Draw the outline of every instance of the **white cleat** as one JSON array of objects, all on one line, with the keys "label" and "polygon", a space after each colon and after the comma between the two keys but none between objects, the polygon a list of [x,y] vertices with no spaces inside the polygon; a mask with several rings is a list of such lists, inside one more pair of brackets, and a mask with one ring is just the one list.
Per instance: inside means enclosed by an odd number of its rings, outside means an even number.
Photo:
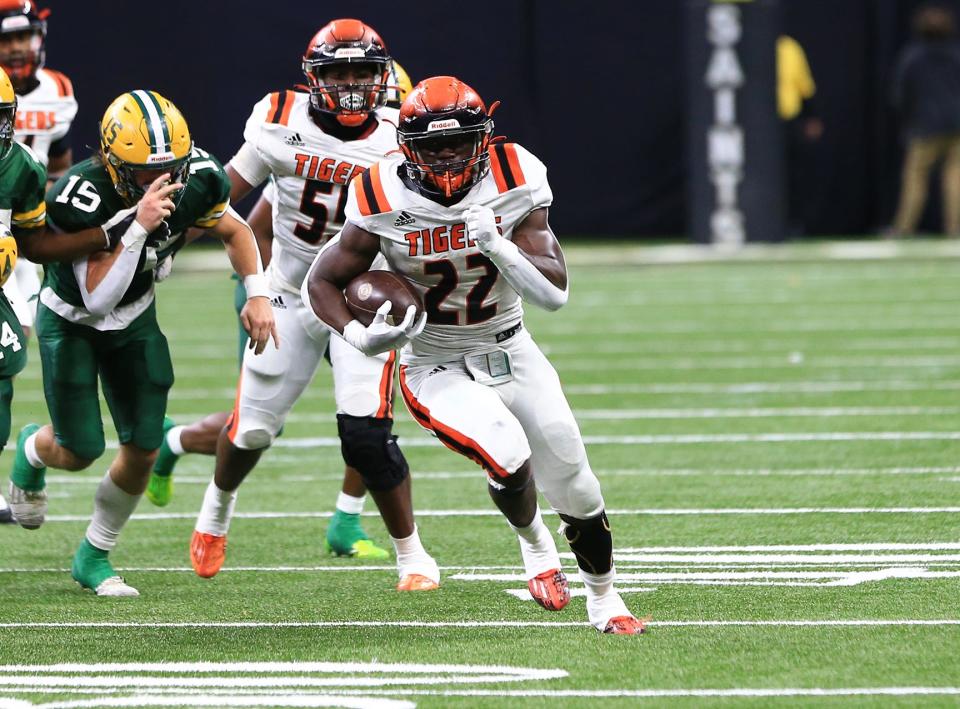
[{"label": "white cleat", "polygon": [[43,524],[47,510],[47,494],[45,490],[29,491],[21,489],[11,481],[9,487],[8,504],[15,520],[25,529],[37,529]]},{"label": "white cleat", "polygon": [[113,576],[105,580],[98,585],[95,590],[96,596],[113,597],[136,597],[140,595],[138,590],[126,584],[120,576]]}]

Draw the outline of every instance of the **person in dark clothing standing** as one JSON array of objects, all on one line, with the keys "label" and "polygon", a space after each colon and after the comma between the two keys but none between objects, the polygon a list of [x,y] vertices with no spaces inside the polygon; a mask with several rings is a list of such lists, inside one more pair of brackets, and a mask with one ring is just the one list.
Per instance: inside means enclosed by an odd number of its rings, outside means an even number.
[{"label": "person in dark clothing standing", "polygon": [[922,7],[914,14],[913,23],[914,40],[902,51],[897,64],[892,95],[894,106],[898,110],[907,147],[903,168],[900,199],[892,230],[892,236],[906,236],[914,233],[926,202],[930,170],[942,158],[943,228],[949,236],[960,237],[960,42],[956,37],[956,24],[953,12],[944,6],[931,4]]}]

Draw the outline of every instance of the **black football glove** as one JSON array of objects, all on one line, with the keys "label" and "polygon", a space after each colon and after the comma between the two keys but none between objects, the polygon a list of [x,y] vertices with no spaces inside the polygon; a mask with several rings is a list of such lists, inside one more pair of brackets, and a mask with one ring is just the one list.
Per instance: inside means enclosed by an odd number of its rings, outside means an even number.
[{"label": "black football glove", "polygon": [[[126,216],[121,216],[122,212],[117,215],[110,221],[105,224],[101,227],[105,234],[107,241],[107,245],[104,250],[108,251],[112,251],[116,248],[136,217],[136,209],[132,208]],[[120,219],[116,218],[120,215]]]},{"label": "black football glove", "polygon": [[160,226],[148,235],[145,242],[146,246],[155,248],[169,239],[171,235],[171,231],[167,223],[165,222],[161,222]]}]

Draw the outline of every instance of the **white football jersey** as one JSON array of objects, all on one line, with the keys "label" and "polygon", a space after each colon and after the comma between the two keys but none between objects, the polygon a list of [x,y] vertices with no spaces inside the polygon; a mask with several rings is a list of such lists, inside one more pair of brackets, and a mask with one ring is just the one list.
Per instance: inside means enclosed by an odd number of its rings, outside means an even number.
[{"label": "white football jersey", "polygon": [[18,97],[18,102],[15,126],[15,139],[31,148],[44,165],[48,164],[50,146],[67,135],[78,110],[78,105],[73,93],[73,88],[69,79],[62,73],[42,67],[36,74],[39,85],[28,93]]},{"label": "white football jersey", "polygon": [[479,203],[492,209],[504,238],[511,239],[514,229],[532,210],[552,204],[552,193],[546,178],[546,168],[540,160],[517,144],[496,144],[490,148],[490,171],[456,204],[446,207],[405,186],[398,172],[403,162],[402,156],[382,161],[351,184],[346,207],[347,220],[380,237],[380,248],[391,270],[408,278],[423,296],[428,319],[424,332],[412,342],[404,360],[411,364],[440,361],[476,348],[479,343],[495,342],[496,336],[521,322],[523,311],[520,297],[468,235],[461,215],[468,206]]},{"label": "white football jersey", "polygon": [[277,196],[272,200],[274,235],[271,264],[286,285],[298,291],[305,274],[319,249],[342,228],[349,182],[397,147],[395,124],[399,121],[396,109],[382,108],[376,112],[377,124],[360,139],[344,141],[323,131],[313,120],[309,111],[309,93],[290,90],[267,95],[255,105],[244,131],[245,143],[230,162],[244,180],[255,186],[273,174]]}]

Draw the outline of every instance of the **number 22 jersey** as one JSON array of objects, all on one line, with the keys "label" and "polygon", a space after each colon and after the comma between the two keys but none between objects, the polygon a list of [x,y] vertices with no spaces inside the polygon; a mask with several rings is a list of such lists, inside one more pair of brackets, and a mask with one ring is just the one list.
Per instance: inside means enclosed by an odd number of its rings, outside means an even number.
[{"label": "number 22 jersey", "polygon": [[243,145],[230,163],[240,176],[255,187],[271,174],[275,177],[276,197],[273,201],[273,241],[271,259],[271,279],[275,284],[297,292],[317,252],[343,225],[349,182],[397,147],[395,126],[399,112],[390,108],[381,108],[375,112],[376,121],[365,134],[354,140],[343,140],[324,132],[311,117],[309,93],[290,90],[269,94],[255,105],[245,127]]},{"label": "number 22 jersey", "polygon": [[533,209],[549,206],[553,200],[543,163],[520,145],[500,143],[489,148],[490,169],[481,181],[472,187],[460,201],[448,207],[428,199],[406,185],[399,172],[404,169],[402,156],[382,161],[351,183],[345,212],[347,220],[380,238],[380,249],[392,271],[407,277],[422,295],[428,316],[427,326],[403,354],[407,364],[425,364],[446,361],[478,347],[496,343],[496,335],[521,322],[523,311],[520,297],[468,235],[461,215],[472,203],[491,207],[503,237],[512,240],[513,231]]}]

